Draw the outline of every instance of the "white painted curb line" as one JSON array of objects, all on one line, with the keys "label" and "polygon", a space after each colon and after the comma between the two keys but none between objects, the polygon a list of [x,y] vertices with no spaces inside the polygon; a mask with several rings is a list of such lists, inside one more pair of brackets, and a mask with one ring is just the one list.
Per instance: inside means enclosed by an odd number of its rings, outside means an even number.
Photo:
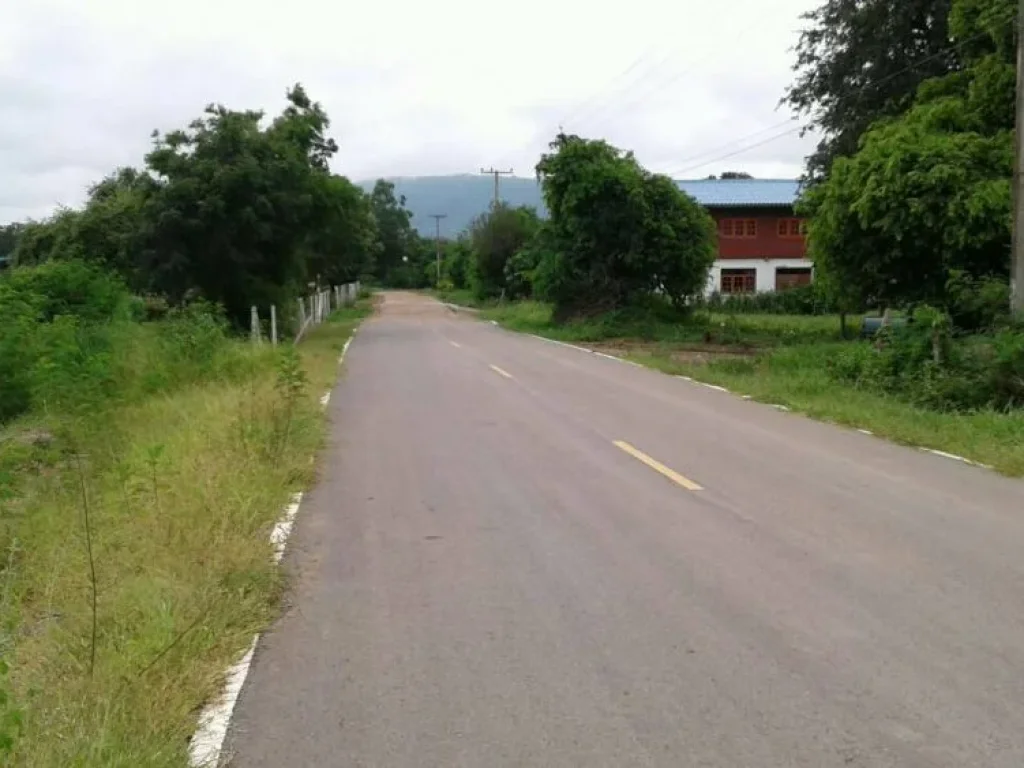
[{"label": "white painted curb line", "polygon": [[935,455],[950,459],[969,465],[987,469],[992,469],[991,465],[986,465],[955,454],[925,447],[919,447],[919,450]]},{"label": "white painted curb line", "polygon": [[592,350],[580,346],[549,338],[533,334],[526,334],[530,337],[536,339],[552,344],[572,349],[590,354],[594,354]]},{"label": "white painted curb line", "polygon": [[190,743],[190,765],[196,768],[215,768],[219,761],[233,711],[250,667],[259,636],[257,633],[253,638],[248,649],[241,659],[228,670],[224,689],[219,699],[211,706],[206,707],[200,716],[198,728]]},{"label": "white painted curb line", "polygon": [[[214,768],[218,766],[234,709],[249,671],[260,635],[257,633],[242,658],[227,670],[224,687],[219,697],[204,707],[199,717],[196,730],[189,743],[189,763],[192,768]],[[274,526],[269,537],[273,548],[273,560],[276,566],[282,560],[303,496],[302,491],[293,495],[282,516]],[[346,341],[338,361],[341,365],[354,335],[355,330]],[[325,408],[332,394],[329,390],[319,401]]]},{"label": "white painted curb line", "polygon": [[[605,353],[534,334],[524,334],[530,337],[549,343],[569,348],[643,368],[649,367],[636,362]],[[921,446],[908,446],[919,450],[976,467],[989,470],[994,468],[990,465],[984,464],[961,456]],[[735,394],[726,388],[697,380],[685,375],[672,375],[675,378],[728,394]],[[765,404],[781,412],[792,412],[789,407],[779,404]],[[875,436],[872,431],[856,427],[855,431],[868,436]],[[736,395],[747,401],[753,401],[753,397],[749,395]],[[497,325],[495,321],[490,322]]]}]

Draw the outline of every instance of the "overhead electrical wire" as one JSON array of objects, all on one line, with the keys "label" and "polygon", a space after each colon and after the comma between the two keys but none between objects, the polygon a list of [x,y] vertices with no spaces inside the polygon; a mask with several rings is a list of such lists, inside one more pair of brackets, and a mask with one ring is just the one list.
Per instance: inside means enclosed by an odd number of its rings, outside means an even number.
[{"label": "overhead electrical wire", "polygon": [[[938,51],[859,89],[858,97],[863,97],[864,92],[877,87],[919,67],[924,64],[958,50],[967,45],[990,35],[990,31],[983,31]],[[667,175],[674,177],[738,155],[785,137],[805,130],[805,126],[797,126],[767,138],[749,145],[703,161],[697,164],[671,171]],[[721,146],[724,150],[731,144],[744,141],[751,136],[745,136]],[[1009,24],[1015,21],[1011,15],[1004,23]]]}]

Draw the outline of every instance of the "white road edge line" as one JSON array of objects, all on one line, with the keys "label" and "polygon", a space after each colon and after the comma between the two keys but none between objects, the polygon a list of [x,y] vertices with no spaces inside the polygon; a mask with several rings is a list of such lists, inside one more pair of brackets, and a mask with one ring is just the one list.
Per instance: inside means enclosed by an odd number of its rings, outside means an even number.
[{"label": "white road edge line", "polygon": [[490,369],[501,376],[508,379],[513,379],[514,377],[509,373],[503,369],[496,365],[490,364]]},{"label": "white road edge line", "polygon": [[618,356],[617,356],[597,351],[590,350],[597,356],[609,359],[636,367],[646,367],[638,363]]},{"label": "white road edge line", "polygon": [[954,460],[969,465],[987,469],[992,469],[991,466],[979,463],[962,456],[939,450],[925,447],[919,447],[919,450],[941,457]]},{"label": "white road edge line", "polygon": [[[189,743],[189,763],[192,768],[217,768],[235,706],[249,671],[260,635],[258,632],[242,657],[227,670],[224,687],[219,698],[203,707],[199,717],[196,730]],[[275,564],[279,564],[284,554],[303,496],[303,492],[296,492],[285,509],[282,517],[274,526],[270,535],[270,542],[274,548],[273,559]],[[356,331],[354,329],[344,346],[338,362],[342,362]],[[320,401],[325,405],[330,400],[329,391]]]},{"label": "white road edge line", "polygon": [[251,665],[259,634],[256,633],[243,657],[229,669],[224,689],[220,697],[215,704],[204,709],[199,719],[199,726],[189,745],[190,765],[196,768],[214,768],[218,765],[233,711]]},{"label": "white road edge line", "polygon": [[[636,362],[564,342],[534,334],[525,334],[531,337],[546,342],[626,363],[638,367],[647,367]],[[919,450],[981,468],[992,470],[992,466],[978,462],[953,454],[929,448],[918,446]],[[695,380],[691,377],[683,375],[674,375],[675,378],[729,394],[735,394],[723,387]],[[769,406],[781,412],[792,412],[789,407],[779,404],[769,404]],[[864,435],[875,436],[872,431],[859,428],[855,430]],[[753,399],[751,395],[738,395],[744,400],[749,401]]]},{"label": "white road edge line", "polygon": [[275,524],[269,539],[274,547],[274,564],[279,564],[283,556],[287,542],[303,497],[303,492],[298,492],[292,496],[292,502],[287,506],[283,517]]},{"label": "white road edge line", "polygon": [[352,335],[346,341],[343,347],[340,355],[338,359],[339,365],[343,363],[345,356],[346,355],[352,340]]},{"label": "white road edge line", "polygon": [[527,334],[528,336],[545,342],[572,349],[590,354],[594,354],[592,350],[579,346],[553,339],[533,334]]}]

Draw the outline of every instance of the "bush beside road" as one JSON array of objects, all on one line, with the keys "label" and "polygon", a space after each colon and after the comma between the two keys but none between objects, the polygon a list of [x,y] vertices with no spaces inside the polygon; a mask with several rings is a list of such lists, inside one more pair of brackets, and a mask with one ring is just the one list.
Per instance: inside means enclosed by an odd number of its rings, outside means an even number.
[{"label": "bush beside road", "polygon": [[[29,409],[3,427],[0,442],[0,648],[7,672],[0,677],[0,753],[6,766],[181,766],[187,764],[187,748],[201,704],[218,693],[223,671],[275,615],[282,579],[272,564],[269,532],[293,492],[309,486],[315,469],[310,460],[321,442],[324,422],[318,399],[337,377],[339,350],[371,305],[365,298],[311,332],[300,348],[258,346],[233,338],[216,314],[201,307],[159,322],[143,322],[117,313],[102,319],[77,313],[77,333],[64,333],[44,322],[21,341],[29,349],[63,353],[64,366],[48,367],[44,358],[31,365]],[[54,274],[78,268],[54,264]]]}]

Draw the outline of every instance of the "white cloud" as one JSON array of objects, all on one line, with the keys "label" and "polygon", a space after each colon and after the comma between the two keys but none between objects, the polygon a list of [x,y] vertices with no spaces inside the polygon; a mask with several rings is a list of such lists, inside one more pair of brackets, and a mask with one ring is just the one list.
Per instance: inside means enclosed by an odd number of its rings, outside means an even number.
[{"label": "white cloud", "polygon": [[[474,0],[374,4],[320,0],[178,0],[173,4],[111,0],[4,0],[0,49],[0,221],[46,215],[57,203],[78,204],[88,186],[119,164],[139,164],[150,145],[149,132],[183,126],[213,100],[235,108],[281,109],[285,88],[299,80],[328,111],[341,149],[334,168],[356,179],[379,176],[472,172],[482,165],[510,165],[527,176],[559,125],[584,135],[605,137],[656,170],[698,176],[742,168],[760,176],[796,175],[813,142],[791,134],[735,156],[695,167],[745,145],[734,141],[785,120],[788,114],[775,108],[790,75],[799,14],[817,4],[815,0],[721,0],[710,5],[690,0],[637,0],[608,7],[582,0],[524,0],[500,10]],[[769,130],[746,143],[773,136]]]}]

